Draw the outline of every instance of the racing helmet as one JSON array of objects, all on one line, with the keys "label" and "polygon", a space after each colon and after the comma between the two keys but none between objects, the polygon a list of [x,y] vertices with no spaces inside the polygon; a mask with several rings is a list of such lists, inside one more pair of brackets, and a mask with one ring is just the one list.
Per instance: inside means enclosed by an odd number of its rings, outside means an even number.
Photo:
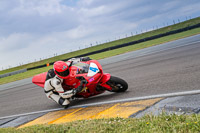
[{"label": "racing helmet", "polygon": [[68,77],[70,72],[69,71],[69,67],[66,62],[62,61],[56,61],[53,66],[54,71],[57,76],[63,79],[69,78]]}]

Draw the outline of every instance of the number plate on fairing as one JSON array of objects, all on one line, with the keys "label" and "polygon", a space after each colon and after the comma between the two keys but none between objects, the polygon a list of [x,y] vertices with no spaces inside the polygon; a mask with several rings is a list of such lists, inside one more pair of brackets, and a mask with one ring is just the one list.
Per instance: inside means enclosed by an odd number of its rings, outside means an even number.
[{"label": "number plate on fairing", "polygon": [[89,71],[87,75],[89,77],[93,76],[99,72],[99,70],[98,66],[94,63],[90,63]]}]

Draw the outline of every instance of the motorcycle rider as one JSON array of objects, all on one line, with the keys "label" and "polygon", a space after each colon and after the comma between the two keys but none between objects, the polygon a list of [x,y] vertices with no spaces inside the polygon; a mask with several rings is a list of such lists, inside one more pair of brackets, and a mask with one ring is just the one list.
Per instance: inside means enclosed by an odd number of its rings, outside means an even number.
[{"label": "motorcycle rider", "polygon": [[82,84],[86,83],[86,81],[85,80],[81,80],[80,86],[71,90],[65,91],[62,86],[63,81],[68,78],[69,78],[70,72],[69,73],[69,68],[73,65],[81,61],[87,61],[92,60],[88,57],[82,57],[80,58],[73,58],[67,61],[68,62],[60,61],[56,61],[53,66],[53,69],[50,69],[47,74],[45,82],[44,89],[46,96],[50,99],[52,99],[59,104],[63,106],[67,107],[70,102],[69,99],[74,95],[82,90]]}]

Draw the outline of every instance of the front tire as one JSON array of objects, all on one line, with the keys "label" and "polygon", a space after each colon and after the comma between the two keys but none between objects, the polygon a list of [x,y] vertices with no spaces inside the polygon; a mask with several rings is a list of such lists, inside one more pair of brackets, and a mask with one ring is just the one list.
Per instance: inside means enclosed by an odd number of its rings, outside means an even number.
[{"label": "front tire", "polygon": [[122,79],[117,77],[111,76],[109,80],[110,81],[105,82],[112,88],[111,92],[124,92],[128,89],[128,85],[126,81]]}]

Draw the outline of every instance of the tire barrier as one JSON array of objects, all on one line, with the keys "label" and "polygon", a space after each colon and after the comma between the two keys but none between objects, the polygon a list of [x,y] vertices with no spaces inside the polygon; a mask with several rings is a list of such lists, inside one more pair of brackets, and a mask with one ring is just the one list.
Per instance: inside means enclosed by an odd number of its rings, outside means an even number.
[{"label": "tire barrier", "polygon": [[0,75],[0,78],[8,77],[9,76],[17,74],[22,73],[27,71],[27,69],[22,69],[20,70],[11,72]]}]

